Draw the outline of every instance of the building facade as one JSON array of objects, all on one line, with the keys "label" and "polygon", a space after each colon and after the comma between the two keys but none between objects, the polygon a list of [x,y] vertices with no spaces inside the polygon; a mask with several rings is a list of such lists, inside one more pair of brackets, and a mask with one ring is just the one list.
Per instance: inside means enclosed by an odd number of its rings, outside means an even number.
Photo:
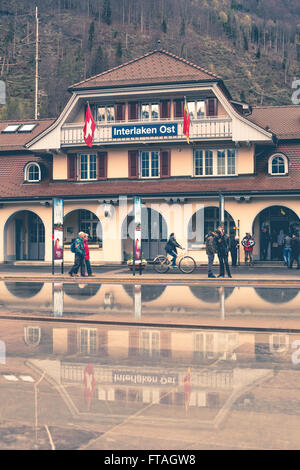
[{"label": "building facade", "polygon": [[[234,231],[241,240],[247,231],[257,239],[254,254],[256,260],[261,260],[261,231],[267,226],[271,236],[267,254],[269,260],[282,259],[277,235],[300,229],[300,107],[295,105],[278,107],[251,107],[233,100],[222,79],[200,67],[163,50],[154,50],[146,55],[74,85],[70,89],[71,97],[58,119],[35,122],[1,122],[0,148],[1,213],[0,226],[0,263],[21,260],[52,262],[52,197],[64,199],[64,260],[69,263],[74,258],[68,247],[79,230],[89,232],[91,239],[91,258],[94,263],[120,263],[132,255],[133,197],[142,197],[142,249],[144,257],[150,260],[163,251],[169,233],[175,232],[177,239],[198,262],[206,262],[204,235],[220,223],[220,201],[224,199],[224,222],[227,233]],[[96,125],[92,148],[85,144],[83,130],[87,103],[92,111]],[[189,144],[183,132],[183,117],[186,101],[191,120]]]}]

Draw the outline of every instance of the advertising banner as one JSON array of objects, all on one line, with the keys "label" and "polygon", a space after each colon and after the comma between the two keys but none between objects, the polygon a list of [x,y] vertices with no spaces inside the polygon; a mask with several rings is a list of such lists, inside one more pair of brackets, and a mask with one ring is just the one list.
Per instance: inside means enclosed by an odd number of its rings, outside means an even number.
[{"label": "advertising banner", "polygon": [[63,211],[64,213],[63,204],[63,199],[59,198],[53,198],[53,232],[54,254],[54,260],[62,260],[63,258]]},{"label": "advertising banner", "polygon": [[134,235],[134,258],[135,262],[140,263],[142,258],[141,243],[141,198],[139,197],[134,197],[134,228],[135,226]]}]

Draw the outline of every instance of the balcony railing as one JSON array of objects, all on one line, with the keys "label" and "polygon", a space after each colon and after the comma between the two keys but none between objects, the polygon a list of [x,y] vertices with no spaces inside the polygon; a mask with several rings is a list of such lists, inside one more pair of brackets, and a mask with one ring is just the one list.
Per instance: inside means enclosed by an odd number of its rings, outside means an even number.
[{"label": "balcony railing", "polygon": [[[115,122],[108,124],[98,124],[95,131],[93,139],[94,144],[109,144],[116,143],[116,144],[132,142],[133,143],[152,141],[150,142],[173,141],[179,142],[186,140],[183,130],[183,119],[179,120],[170,120],[151,122],[140,121],[134,122]],[[227,139],[232,138],[232,120],[228,118],[207,118],[205,119],[193,120],[190,127],[190,141],[196,140]],[[80,145],[85,145],[83,135],[84,122],[77,124],[65,124],[61,129],[61,145],[65,146]],[[165,131],[166,126],[170,132]],[[156,126],[157,132],[153,131]],[[139,134],[136,129],[140,129]],[[145,129],[149,129],[148,134]],[[160,132],[161,128],[165,132]]]}]

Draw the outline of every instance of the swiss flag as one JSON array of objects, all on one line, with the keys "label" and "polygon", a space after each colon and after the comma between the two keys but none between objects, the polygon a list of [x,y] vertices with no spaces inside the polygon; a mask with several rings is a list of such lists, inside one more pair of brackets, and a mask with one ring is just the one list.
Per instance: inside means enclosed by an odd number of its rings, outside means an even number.
[{"label": "swiss flag", "polygon": [[93,137],[96,127],[90,108],[89,104],[88,103],[87,107],[85,119],[85,124],[83,129],[84,139],[85,142],[88,147],[92,147],[93,143]]}]

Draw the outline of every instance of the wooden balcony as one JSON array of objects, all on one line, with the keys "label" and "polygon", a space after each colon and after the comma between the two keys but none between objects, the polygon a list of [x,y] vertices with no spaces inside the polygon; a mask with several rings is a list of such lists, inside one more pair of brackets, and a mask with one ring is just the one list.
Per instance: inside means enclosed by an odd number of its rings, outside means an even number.
[{"label": "wooden balcony", "polygon": [[[160,142],[164,141],[171,142],[185,142],[186,138],[183,132],[183,119],[178,120],[170,120],[150,122],[149,121],[125,122],[114,122],[110,124],[98,124],[95,131],[93,141],[94,145],[113,144],[118,144],[146,142]],[[192,121],[190,129],[190,141],[197,140],[224,140],[232,138],[232,120],[229,118],[208,118]],[[61,127],[61,146],[85,146],[83,135],[84,122],[77,124],[66,124]]]}]

